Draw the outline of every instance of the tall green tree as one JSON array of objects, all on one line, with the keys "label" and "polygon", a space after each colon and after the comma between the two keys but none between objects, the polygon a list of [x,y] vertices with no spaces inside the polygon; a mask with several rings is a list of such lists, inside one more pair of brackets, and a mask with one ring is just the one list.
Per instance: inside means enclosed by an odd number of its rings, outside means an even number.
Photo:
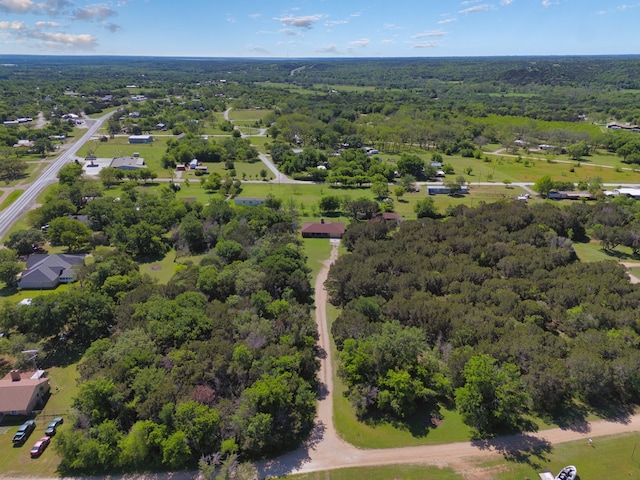
[{"label": "tall green tree", "polygon": [[16,251],[10,249],[2,248],[0,251],[0,281],[3,281],[8,287],[13,288],[17,285],[17,275],[24,269],[24,264],[18,260]]},{"label": "tall green tree", "polygon": [[464,386],[456,389],[455,394],[456,407],[466,423],[476,429],[480,434],[484,435],[496,432],[499,428],[511,428],[519,426],[522,420],[522,415],[526,412],[529,401],[529,396],[521,379],[517,365],[508,363],[498,366],[497,361],[489,355],[481,354],[472,357],[466,364],[462,373],[465,382]]}]

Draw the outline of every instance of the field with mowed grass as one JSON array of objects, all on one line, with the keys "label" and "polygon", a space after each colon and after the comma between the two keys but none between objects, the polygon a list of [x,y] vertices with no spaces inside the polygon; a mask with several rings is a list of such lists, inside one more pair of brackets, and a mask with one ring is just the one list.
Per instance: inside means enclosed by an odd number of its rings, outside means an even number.
[{"label": "field with mowed grass", "polygon": [[640,478],[640,450],[637,446],[640,442],[640,433],[606,437],[593,438],[593,446],[588,446],[588,433],[585,433],[584,441],[580,441],[558,444],[548,449],[542,449],[532,452],[518,452],[509,460],[502,460],[485,464],[486,467],[493,466],[497,467],[492,480],[508,480],[529,478],[533,479],[538,477],[538,473],[547,470],[556,475],[564,466],[573,465],[577,468],[577,472],[579,480],[598,480],[606,478],[627,479]]},{"label": "field with mowed grass", "polygon": [[439,469],[435,467],[428,467],[416,465],[388,465],[368,467],[339,469],[286,476],[281,478],[288,480],[396,480],[462,480],[464,477],[454,473],[451,469]]}]

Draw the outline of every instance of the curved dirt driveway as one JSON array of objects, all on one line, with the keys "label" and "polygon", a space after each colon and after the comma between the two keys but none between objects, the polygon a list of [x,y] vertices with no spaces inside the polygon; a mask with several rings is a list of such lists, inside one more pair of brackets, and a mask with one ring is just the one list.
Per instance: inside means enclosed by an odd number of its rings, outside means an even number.
[{"label": "curved dirt driveway", "polygon": [[577,425],[567,428],[557,428],[534,433],[528,433],[487,440],[437,445],[404,447],[385,449],[359,449],[341,439],[336,432],[333,422],[333,410],[332,393],[333,389],[331,347],[326,315],[327,294],[324,284],[327,278],[330,265],[337,259],[338,247],[334,245],[329,259],[325,262],[315,281],[315,313],[319,334],[318,344],[321,355],[321,366],[319,376],[321,387],[316,424],[311,436],[304,446],[279,458],[258,465],[260,477],[275,477],[288,474],[314,472],[349,467],[402,464],[419,464],[440,467],[450,467],[465,478],[477,480],[490,480],[495,470],[480,468],[480,464],[488,460],[523,455],[536,450],[547,451],[553,444],[580,440],[584,440],[586,449],[588,438],[640,431],[640,414],[611,421],[599,421]]}]

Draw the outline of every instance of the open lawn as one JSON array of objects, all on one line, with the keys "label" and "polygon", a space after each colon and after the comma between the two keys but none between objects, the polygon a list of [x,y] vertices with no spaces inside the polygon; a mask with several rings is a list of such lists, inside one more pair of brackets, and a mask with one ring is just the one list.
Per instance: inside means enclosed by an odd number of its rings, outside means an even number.
[{"label": "open lawn", "polygon": [[160,283],[166,285],[176,272],[176,269],[180,267],[180,264],[175,261],[176,257],[175,250],[171,250],[163,258],[146,258],[138,259],[140,273],[149,275]]},{"label": "open lawn", "polygon": [[307,265],[311,270],[310,277],[312,281],[312,284],[322,267],[322,263],[329,258],[332,248],[332,246],[328,239],[304,238],[303,240],[304,251],[307,257]]},{"label": "open lawn", "polygon": [[149,169],[156,172],[161,177],[168,176],[167,171],[163,169],[161,159],[166,151],[167,140],[174,136],[165,136],[153,135],[154,141],[148,144],[128,144],[128,135],[119,135],[105,142],[94,140],[86,143],[78,152],[78,156],[84,158],[92,151],[97,157],[104,158],[110,158],[122,156],[132,156],[137,152],[144,160]]},{"label": "open lawn", "polygon": [[636,448],[640,440],[640,433],[608,437],[594,438],[592,448],[587,444],[588,433],[585,433],[585,440],[581,441],[559,444],[548,451],[541,449],[534,453],[518,452],[509,460],[491,463],[486,466],[495,465],[499,466],[492,478],[496,480],[508,480],[528,478],[534,479],[538,477],[538,472],[549,470],[555,475],[566,465],[576,465],[579,480],[597,480],[605,478],[638,478],[640,474],[640,451]]},{"label": "open lawn", "polygon": [[464,477],[457,475],[450,469],[440,469],[433,467],[429,467],[414,465],[391,465],[387,466],[382,466],[340,469],[321,472],[317,472],[279,477],[289,480],[357,480],[361,479],[372,480],[460,480]]},{"label": "open lawn", "polygon": [[621,261],[636,261],[640,262],[640,256],[634,256],[630,248],[622,246],[619,246],[612,250],[606,251],[602,249],[599,241],[591,240],[590,242],[586,243],[577,242],[573,244],[574,249],[580,260],[584,262],[602,261],[606,260]]},{"label": "open lawn", "polygon": [[[260,171],[264,169],[267,173],[266,179],[269,180],[275,178],[273,174],[261,161],[258,161],[253,163],[243,162],[234,162],[235,177],[241,180],[261,180]],[[217,172],[223,177],[230,174],[230,170],[227,170],[225,162],[219,162],[217,163],[206,163],[209,172]],[[185,171],[180,174],[182,179],[188,178],[191,183],[198,184],[203,177],[196,176],[195,171]]]},{"label": "open lawn", "polygon": [[255,122],[256,121],[262,120],[273,111],[266,109],[239,109],[233,108],[229,113],[229,117],[232,122],[241,121],[251,121]]},{"label": "open lawn", "polygon": [[6,208],[12,204],[24,191],[22,190],[13,190],[7,195],[0,205],[0,211],[4,210]]},{"label": "open lawn", "polygon": [[[546,157],[542,155],[519,156],[505,155],[485,155],[486,159],[465,158],[457,156],[445,156],[442,163],[449,163],[455,168],[455,173],[446,177],[454,179],[462,174],[468,182],[482,182],[493,181],[497,183],[501,183],[506,180],[512,182],[534,182],[543,176],[548,175],[555,181],[570,181],[575,183],[595,177],[600,177],[604,183],[640,183],[640,172],[635,172],[628,166],[615,168],[609,165],[599,165],[594,162],[583,162],[569,161],[566,157],[550,155]],[[421,157],[430,160],[430,153],[425,153]],[[471,168],[471,174],[466,173],[467,168]]]}]

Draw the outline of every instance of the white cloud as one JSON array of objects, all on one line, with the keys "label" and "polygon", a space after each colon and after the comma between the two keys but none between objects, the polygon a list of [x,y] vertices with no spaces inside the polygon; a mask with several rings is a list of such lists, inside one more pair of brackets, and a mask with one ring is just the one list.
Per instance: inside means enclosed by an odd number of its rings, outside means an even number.
[{"label": "white cloud", "polygon": [[0,21],[0,30],[11,30],[15,32],[19,32],[28,29],[25,23],[17,21]]},{"label": "white cloud", "polygon": [[60,24],[56,22],[46,21],[39,21],[35,23],[35,27],[38,28],[57,28],[61,26]]},{"label": "white cloud", "polygon": [[362,12],[355,12],[350,15],[352,17],[360,17],[362,14]]},{"label": "white cloud", "polygon": [[297,32],[291,29],[282,29],[277,33],[283,34],[289,36],[294,36],[303,37],[303,35],[299,32]]},{"label": "white cloud", "polygon": [[32,0],[0,0],[0,12],[3,12],[13,14],[28,14],[26,13],[49,15],[53,16],[66,13],[72,3],[67,0],[42,0],[36,3]]},{"label": "white cloud", "polygon": [[440,37],[445,36],[445,32],[444,32],[440,30],[435,30],[437,31],[431,31],[418,34],[412,36],[413,39],[418,39],[428,37]]},{"label": "white cloud", "polygon": [[508,6],[512,4],[513,2],[513,0],[502,0],[501,3],[501,5],[506,6]]},{"label": "white cloud", "polygon": [[454,17],[455,18],[448,18],[441,20],[436,23],[440,24],[447,24],[455,22],[458,19]]},{"label": "white cloud", "polygon": [[383,39],[381,42],[381,43],[387,45],[396,43],[393,41],[395,40],[389,39]]},{"label": "white cloud", "polygon": [[253,19],[257,19],[262,17],[262,14],[260,13],[252,13],[254,14],[249,14],[249,18]]},{"label": "white cloud", "polygon": [[482,4],[484,5],[479,5],[467,8],[460,11],[459,12],[459,13],[464,14],[476,13],[481,12],[488,11],[490,7],[489,6],[488,4]]},{"label": "white cloud", "polygon": [[336,44],[332,44],[321,47],[316,50],[319,53],[338,53],[338,49]]},{"label": "white cloud", "polygon": [[636,4],[624,4],[607,10],[603,10],[596,12],[598,15],[602,15],[615,13],[620,12],[624,12],[628,10],[633,9],[640,7],[640,3]]},{"label": "white cloud", "polygon": [[418,49],[432,48],[436,48],[442,45],[438,42],[434,41],[432,42],[428,42],[415,44],[411,47],[413,48]]},{"label": "white cloud", "polygon": [[277,18],[275,19],[281,22],[285,25],[291,27],[306,29],[311,29],[315,23],[321,20],[326,15],[316,14],[315,15],[301,16],[296,17],[291,15],[283,17]]},{"label": "white cloud", "polygon": [[96,37],[89,34],[78,34],[58,33],[31,31],[28,36],[33,39],[41,40],[46,45],[67,48],[73,47],[90,50],[96,47]]},{"label": "white cloud", "polygon": [[364,48],[368,46],[370,42],[369,39],[364,38],[362,39],[356,40],[348,43],[348,47],[351,48]]},{"label": "white cloud", "polygon": [[326,21],[323,25],[329,28],[339,25],[342,25],[350,23],[346,20],[336,20],[332,21]]},{"label": "white cloud", "polygon": [[547,0],[542,0],[542,6],[546,8],[553,5],[557,5],[558,3],[557,1]]},{"label": "white cloud", "polygon": [[95,4],[84,7],[75,10],[73,15],[74,19],[81,20],[89,21],[96,20],[104,20],[110,17],[116,16],[118,14],[112,9],[104,4]]},{"label": "white cloud", "polygon": [[20,14],[27,13],[31,11],[35,8],[35,4],[30,0],[0,0],[0,11],[13,14]]}]

